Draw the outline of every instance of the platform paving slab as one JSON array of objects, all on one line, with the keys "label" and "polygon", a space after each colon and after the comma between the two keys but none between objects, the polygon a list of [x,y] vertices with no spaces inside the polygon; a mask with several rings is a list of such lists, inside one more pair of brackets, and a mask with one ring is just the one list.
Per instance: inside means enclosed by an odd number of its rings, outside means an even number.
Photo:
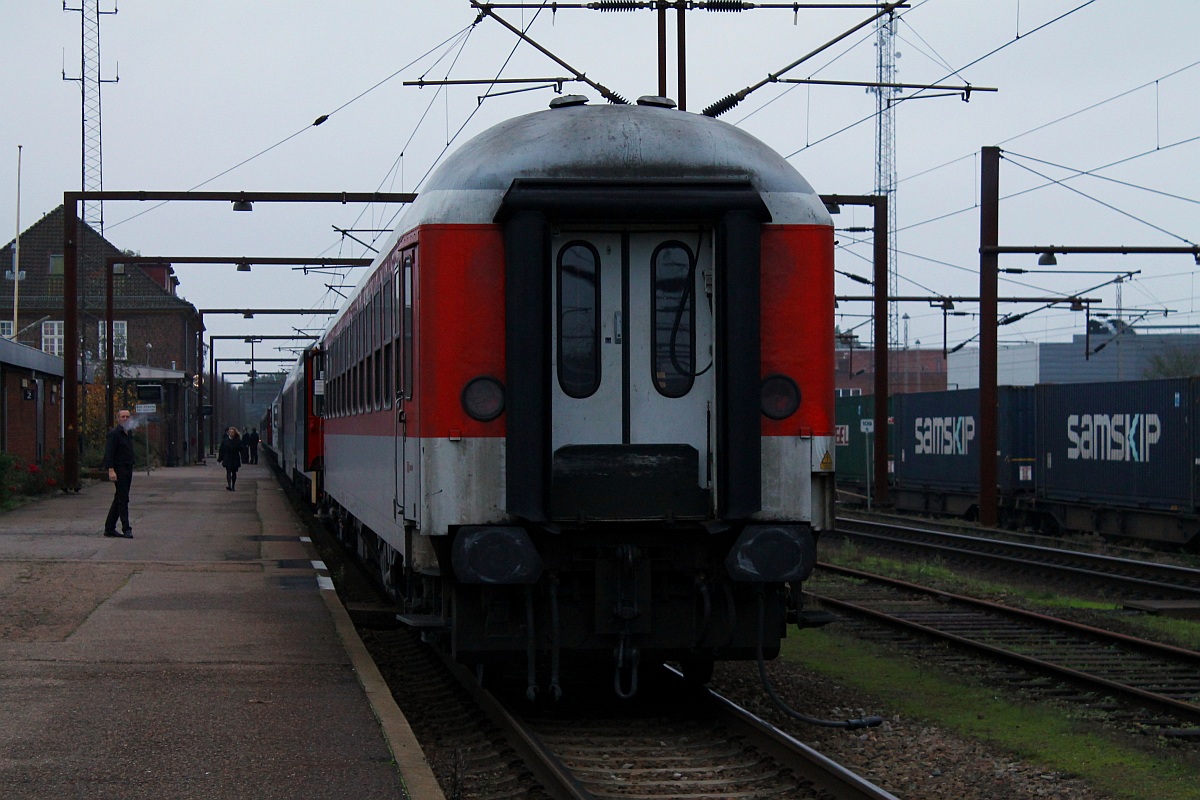
[{"label": "platform paving slab", "polygon": [[243,467],[236,492],[226,492],[223,470],[213,464],[134,474],[131,507],[132,539],[102,537],[103,520],[113,492],[110,484],[91,484],[77,494],[57,494],[0,516],[0,798],[396,798],[441,796],[405,723],[369,675],[374,666],[352,660],[342,637],[357,639],[332,591],[318,589],[313,549],[299,538],[305,533],[264,465]]}]

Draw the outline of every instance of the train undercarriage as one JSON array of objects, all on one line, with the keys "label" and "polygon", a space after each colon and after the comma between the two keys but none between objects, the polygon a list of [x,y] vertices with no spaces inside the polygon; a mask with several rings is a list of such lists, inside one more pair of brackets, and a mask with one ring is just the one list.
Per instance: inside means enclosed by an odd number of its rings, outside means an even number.
[{"label": "train undercarriage", "polygon": [[[587,525],[564,529],[463,527],[446,536],[425,537],[436,553],[438,568],[415,572],[395,548],[340,507],[332,506],[325,513],[336,535],[396,603],[400,622],[421,631],[423,638],[479,672],[524,670],[530,699],[544,692],[560,697],[563,671],[611,663],[613,692],[627,698],[637,694],[640,674],[649,666],[669,661],[679,663],[688,677],[706,683],[716,661],[776,658],[789,621],[800,626],[824,624],[828,616],[803,611],[800,588],[815,562],[815,539],[805,526],[749,526],[712,533],[698,524]],[[790,572],[748,575],[745,570],[777,569],[766,562],[794,565]],[[489,541],[487,532],[503,531]]]}]

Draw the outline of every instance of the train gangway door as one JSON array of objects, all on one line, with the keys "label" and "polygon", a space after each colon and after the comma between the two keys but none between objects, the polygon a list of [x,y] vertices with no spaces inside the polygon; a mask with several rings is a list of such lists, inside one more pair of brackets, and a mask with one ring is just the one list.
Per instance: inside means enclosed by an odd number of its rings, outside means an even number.
[{"label": "train gangway door", "polygon": [[707,489],[711,422],[709,418],[714,394],[711,231],[697,227],[657,231],[561,230],[552,239],[553,309],[552,451],[575,445],[688,445],[696,449],[697,459],[696,485]]}]

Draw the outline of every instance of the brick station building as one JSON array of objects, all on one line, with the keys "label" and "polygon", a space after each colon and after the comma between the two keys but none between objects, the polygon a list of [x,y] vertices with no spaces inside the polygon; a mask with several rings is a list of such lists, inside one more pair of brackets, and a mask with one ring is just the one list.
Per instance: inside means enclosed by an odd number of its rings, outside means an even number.
[{"label": "brick station building", "polygon": [[[200,453],[195,438],[198,397],[192,381],[202,367],[198,362],[202,321],[196,307],[177,295],[178,281],[170,264],[117,266],[113,272],[114,313],[114,404],[133,406],[140,391],[143,403],[162,396],[153,413],[143,417],[149,425],[152,463],[173,466],[194,462]],[[78,320],[81,360],[77,367],[81,376],[81,469],[99,467],[97,451],[102,454],[104,434],[114,421],[106,419],[105,270],[110,259],[134,254],[121,251],[80,220],[77,238],[79,304]],[[20,279],[15,341],[61,358],[64,346],[63,206],[58,207],[20,234]],[[14,279],[9,275],[0,284],[0,335],[13,339]],[[11,241],[0,251],[0,264],[11,273],[15,242]]]}]

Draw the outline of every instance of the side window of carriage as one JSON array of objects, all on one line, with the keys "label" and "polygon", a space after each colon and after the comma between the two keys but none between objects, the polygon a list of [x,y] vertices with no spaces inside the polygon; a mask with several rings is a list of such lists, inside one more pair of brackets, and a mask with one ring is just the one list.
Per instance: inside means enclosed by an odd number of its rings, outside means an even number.
[{"label": "side window of carriage", "polygon": [[565,245],[558,253],[556,269],[557,299],[557,368],[559,384],[563,392],[572,398],[585,398],[595,393],[599,386],[601,377],[600,360],[600,256],[590,242],[574,241]]},{"label": "side window of carriage", "polygon": [[679,241],[669,241],[658,245],[652,256],[652,362],[654,385],[659,393],[668,398],[684,397],[691,390],[695,379],[695,277],[696,261],[691,249]]}]

